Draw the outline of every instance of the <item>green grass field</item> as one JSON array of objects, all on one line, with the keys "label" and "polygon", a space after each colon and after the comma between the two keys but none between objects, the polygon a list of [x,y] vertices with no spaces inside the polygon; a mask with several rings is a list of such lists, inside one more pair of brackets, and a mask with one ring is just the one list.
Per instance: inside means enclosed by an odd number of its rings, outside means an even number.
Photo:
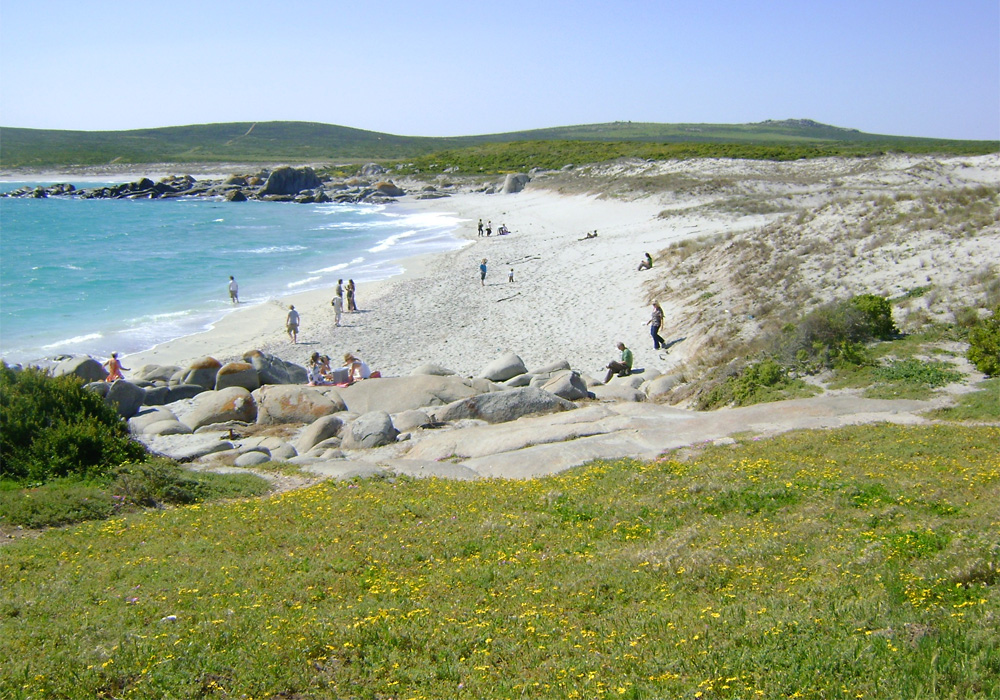
[{"label": "green grass field", "polygon": [[323,484],[271,498],[182,507],[56,530],[0,547],[0,696],[7,698],[958,698],[997,698],[1000,686],[1000,427],[874,425],[685,450],[651,462],[600,462],[541,480],[465,482],[395,479]]}]

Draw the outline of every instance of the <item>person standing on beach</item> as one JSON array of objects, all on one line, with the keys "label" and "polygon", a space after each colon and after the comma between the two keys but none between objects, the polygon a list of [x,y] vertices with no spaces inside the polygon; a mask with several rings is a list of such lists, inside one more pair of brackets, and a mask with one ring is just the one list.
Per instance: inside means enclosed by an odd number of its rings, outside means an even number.
[{"label": "person standing on beach", "polygon": [[485,287],[485,278],[487,274],[487,260],[488,259],[484,258],[479,266],[480,270],[481,280],[481,285]]},{"label": "person standing on beach", "polygon": [[486,236],[490,238],[492,231],[492,224],[491,220],[487,222],[486,229]]},{"label": "person standing on beach", "polygon": [[478,236],[482,237],[484,234],[484,227],[481,217],[478,222]]},{"label": "person standing on beach", "polygon": [[288,314],[286,318],[286,330],[293,344],[297,344],[297,337],[300,320],[300,315],[295,309],[294,305],[290,305]]},{"label": "person standing on beach", "polygon": [[238,285],[233,276],[229,276],[229,292],[231,300],[233,304],[239,304],[238,293]]},{"label": "person standing on beach", "polygon": [[339,279],[335,290],[336,295],[343,301],[344,292],[343,281],[342,279]]},{"label": "person standing on beach", "polygon": [[355,284],[353,279],[349,279],[346,287],[347,305],[347,312],[356,312],[358,311],[355,300]]},{"label": "person standing on beach", "polygon": [[513,283],[514,281],[514,270],[515,269],[511,268],[509,274],[509,283]]},{"label": "person standing on beach", "polygon": [[118,352],[112,352],[111,357],[103,366],[106,367],[109,373],[105,380],[108,382],[113,382],[120,379],[124,379],[122,371],[131,371],[127,368],[124,368],[118,358]]},{"label": "person standing on beach", "polygon": [[335,318],[335,324],[338,328],[341,324],[343,309],[343,299],[339,296],[334,296],[331,302],[334,310]]},{"label": "person standing on beach", "polygon": [[654,350],[658,350],[662,347],[667,347],[664,339],[659,335],[659,331],[663,322],[663,311],[659,303],[654,301],[652,304],[652,314],[651,318],[647,323],[650,327],[650,331],[654,344]]}]

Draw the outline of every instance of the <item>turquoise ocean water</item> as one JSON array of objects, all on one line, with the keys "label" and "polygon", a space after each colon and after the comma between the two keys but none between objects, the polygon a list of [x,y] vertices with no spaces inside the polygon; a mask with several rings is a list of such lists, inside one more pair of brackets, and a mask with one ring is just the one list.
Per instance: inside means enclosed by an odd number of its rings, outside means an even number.
[{"label": "turquoise ocean water", "polygon": [[[408,256],[452,250],[462,245],[453,234],[460,221],[454,214],[407,211],[405,205],[301,204],[256,202],[232,203],[201,198],[160,200],[89,200],[54,197],[46,199],[0,199],[0,356],[9,363],[28,362],[61,354],[82,353],[104,358],[114,351],[129,353],[147,349],[159,343],[207,329],[232,308],[227,292],[230,274],[238,280],[242,305],[257,304],[303,291],[334,286],[339,278],[355,280],[362,300],[364,284],[403,272],[399,261]],[[26,184],[52,183],[0,183],[0,191],[9,191]]]}]

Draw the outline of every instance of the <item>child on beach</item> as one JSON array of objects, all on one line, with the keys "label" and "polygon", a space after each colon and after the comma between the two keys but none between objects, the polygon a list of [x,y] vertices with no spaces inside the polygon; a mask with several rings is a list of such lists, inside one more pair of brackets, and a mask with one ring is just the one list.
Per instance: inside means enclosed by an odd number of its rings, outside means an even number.
[{"label": "child on beach", "polygon": [[509,283],[513,283],[514,281],[514,270],[515,269],[511,268],[509,274]]}]

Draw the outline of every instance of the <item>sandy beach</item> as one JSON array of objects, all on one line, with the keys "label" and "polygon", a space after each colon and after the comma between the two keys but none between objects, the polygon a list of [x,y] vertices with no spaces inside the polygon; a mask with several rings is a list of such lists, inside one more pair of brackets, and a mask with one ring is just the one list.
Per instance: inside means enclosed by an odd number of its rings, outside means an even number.
[{"label": "sandy beach", "polygon": [[[674,231],[656,221],[659,208],[651,203],[603,201],[591,196],[565,196],[542,191],[505,195],[464,194],[441,200],[403,201],[396,206],[457,212],[465,222],[455,234],[468,241],[459,251],[405,260],[405,274],[358,288],[359,313],[344,313],[342,327],[336,327],[330,302],[334,290],[309,291],[234,311],[206,332],[169,342],[125,359],[130,366],[149,364],[185,364],[208,354],[224,362],[257,348],[303,365],[314,350],[337,358],[351,350],[385,375],[405,374],[422,363],[433,362],[465,375],[473,374],[503,352],[514,351],[530,368],[566,358],[573,366],[597,372],[616,355],[615,343],[621,340],[637,351],[637,364],[664,365],[652,348],[645,322],[648,316],[642,285],[647,278],[636,269],[645,250],[656,250],[679,237],[693,235],[689,229]],[[302,318],[298,344],[292,344],[283,327],[288,304],[294,304]],[[478,218],[493,222],[494,236],[477,236]],[[486,257],[488,269],[484,287],[480,280],[479,263]],[[504,222],[512,232],[501,237],[494,231]],[[597,238],[578,240],[597,229]],[[241,280],[243,290],[252,286],[252,280]]]},{"label": "sandy beach", "polygon": [[[467,244],[457,251],[405,260],[405,274],[357,289],[358,313],[345,313],[342,327],[335,327],[330,289],[291,295],[232,312],[206,332],[176,340],[126,358],[126,366],[185,364],[208,355],[226,363],[255,348],[304,365],[315,350],[336,358],[353,351],[386,376],[404,375],[423,363],[436,363],[465,376],[474,375],[503,352],[516,352],[530,369],[564,359],[583,373],[601,377],[620,340],[634,350],[636,366],[663,372],[675,371],[705,352],[720,331],[733,336],[757,333],[753,295],[741,290],[733,272],[753,246],[781,247],[769,225],[809,214],[814,222],[798,227],[790,253],[801,259],[795,285],[811,288],[811,304],[862,291],[893,296],[932,280],[939,292],[914,304],[932,315],[979,292],[966,278],[990,273],[1000,241],[996,217],[974,236],[959,237],[918,229],[875,240],[879,232],[853,233],[840,244],[832,231],[856,229],[869,203],[888,196],[906,204],[910,198],[1000,184],[1000,160],[996,155],[964,158],[898,156],[858,159],[824,159],[786,163],[721,160],[611,163],[570,172],[537,175],[520,194],[484,194],[467,185],[448,198],[422,200],[407,194],[394,206],[456,213],[464,221],[456,232]],[[692,270],[685,270],[665,252],[673,245],[676,250],[689,246],[720,254]],[[671,344],[669,352],[654,351],[647,324],[654,298],[663,305],[666,320],[660,334]],[[302,318],[298,344],[291,343],[283,327],[288,304],[294,304]],[[786,280],[776,280],[771,290],[764,274],[755,290],[777,301],[791,293]],[[494,236],[479,237],[475,228],[479,219],[492,222]],[[658,260],[651,271],[636,270],[646,251]],[[487,258],[486,285],[480,284],[479,263]],[[408,192],[418,192],[419,182],[401,183]],[[251,291],[254,280],[240,279],[241,290]],[[502,223],[512,231],[508,236],[495,234]],[[899,309],[902,317],[916,309],[912,306]]]}]

